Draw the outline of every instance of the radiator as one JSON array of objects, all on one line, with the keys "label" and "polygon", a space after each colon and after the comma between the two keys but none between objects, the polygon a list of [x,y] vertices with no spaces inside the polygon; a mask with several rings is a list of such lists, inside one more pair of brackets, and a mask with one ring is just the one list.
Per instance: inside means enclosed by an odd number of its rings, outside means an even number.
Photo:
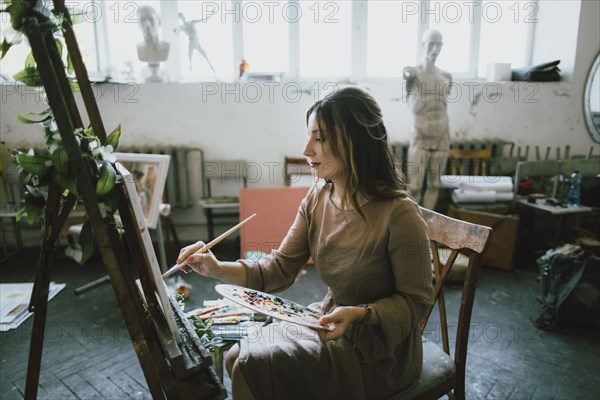
[{"label": "radiator", "polygon": [[[465,139],[463,140],[452,140],[450,147],[453,148],[467,150],[474,150],[492,148],[492,160],[488,165],[487,175],[514,175],[516,163],[519,160],[526,160],[528,155],[528,147],[526,147],[525,154],[521,156],[521,149],[519,146],[517,157],[513,156],[515,144],[502,139],[470,140]],[[393,142],[392,146],[396,160],[406,176],[409,145],[409,142]],[[465,175],[473,175],[472,165],[465,165]],[[445,174],[449,174],[449,164],[447,164]],[[508,150],[504,149],[508,146]]]},{"label": "radiator", "polygon": [[198,148],[182,147],[167,147],[163,148],[154,146],[156,147],[119,147],[118,151],[123,152],[153,154],[165,154],[171,157],[165,188],[166,197],[165,202],[176,208],[184,208],[194,206],[203,197],[202,180],[202,172],[204,156],[202,150]]}]

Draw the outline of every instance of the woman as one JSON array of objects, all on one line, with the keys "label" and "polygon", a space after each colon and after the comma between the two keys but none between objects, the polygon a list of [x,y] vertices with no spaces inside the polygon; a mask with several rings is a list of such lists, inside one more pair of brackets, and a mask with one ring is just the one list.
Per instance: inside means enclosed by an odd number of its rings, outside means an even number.
[{"label": "woman", "polygon": [[372,96],[359,88],[344,88],[315,103],[307,113],[308,139],[304,154],[319,180],[302,201],[296,219],[279,249],[258,261],[219,262],[212,253],[190,256],[203,242],[182,249],[178,263],[187,258],[190,265],[197,273],[263,291],[278,292],[290,286],[303,265],[312,257],[317,271],[329,289],[323,301],[310,307],[326,314],[318,322],[328,329],[317,330],[281,322],[265,327],[250,340],[243,340],[227,354],[227,362],[234,398],[384,398],[410,387],[420,376],[422,357],[421,338],[418,323],[432,302],[431,263],[426,227],[417,204],[408,196],[394,162],[380,108]]}]

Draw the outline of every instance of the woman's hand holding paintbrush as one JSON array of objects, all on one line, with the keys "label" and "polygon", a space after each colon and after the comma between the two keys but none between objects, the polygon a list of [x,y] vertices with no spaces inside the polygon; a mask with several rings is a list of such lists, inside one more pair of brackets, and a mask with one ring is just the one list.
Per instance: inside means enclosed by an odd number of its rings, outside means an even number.
[{"label": "woman's hand holding paintbrush", "polygon": [[[219,262],[210,250],[214,246],[239,229],[243,225],[257,215],[253,214],[238,224],[216,238],[206,245],[200,241],[192,245],[182,249],[175,265],[162,275],[163,279],[175,272],[181,269],[185,272],[189,272],[190,268],[194,269],[198,273],[205,276],[212,276],[212,272],[225,264]],[[244,269],[243,275],[246,274]]]}]

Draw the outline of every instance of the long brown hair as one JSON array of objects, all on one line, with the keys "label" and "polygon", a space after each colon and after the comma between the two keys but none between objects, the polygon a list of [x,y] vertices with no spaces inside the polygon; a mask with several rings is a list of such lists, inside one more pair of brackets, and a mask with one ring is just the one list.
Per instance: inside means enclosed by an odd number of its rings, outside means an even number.
[{"label": "long brown hair", "polygon": [[341,195],[343,204],[351,204],[364,219],[365,215],[358,203],[358,195],[362,194],[369,200],[375,200],[386,199],[408,195],[401,173],[396,164],[385,126],[383,122],[381,109],[375,99],[368,92],[356,87],[345,87],[328,95],[323,99],[318,101],[308,110],[306,118],[307,122],[312,113],[316,113],[317,124],[327,132],[333,154],[344,163],[346,170],[345,193]]}]

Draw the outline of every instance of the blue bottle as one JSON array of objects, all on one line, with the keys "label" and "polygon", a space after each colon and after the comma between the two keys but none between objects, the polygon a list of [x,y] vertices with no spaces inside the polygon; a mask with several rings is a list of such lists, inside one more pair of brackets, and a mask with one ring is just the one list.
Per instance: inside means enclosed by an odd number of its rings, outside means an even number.
[{"label": "blue bottle", "polygon": [[581,185],[581,175],[579,170],[574,170],[570,177],[568,195],[567,202],[569,207],[578,207],[580,203],[580,199],[581,191],[580,187]]}]

